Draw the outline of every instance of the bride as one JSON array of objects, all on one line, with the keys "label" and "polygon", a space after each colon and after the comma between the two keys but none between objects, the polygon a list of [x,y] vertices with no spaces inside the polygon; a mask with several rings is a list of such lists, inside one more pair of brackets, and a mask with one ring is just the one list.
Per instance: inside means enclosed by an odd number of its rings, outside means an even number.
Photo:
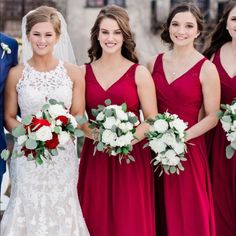
[{"label": "bride", "polygon": [[[60,13],[53,8],[45,6],[42,6],[30,12],[23,18],[22,27],[23,47],[22,51],[23,55],[23,63],[11,69],[6,83],[5,92],[5,102],[4,106],[5,126],[10,131],[19,124],[16,118],[18,104],[20,108],[22,117],[28,114],[34,114],[38,112],[48,99],[52,98],[64,102],[65,106],[69,109],[72,115],[83,115],[85,107],[85,85],[81,75],[80,69],[75,65],[62,61],[69,61],[75,63],[75,59],[66,29],[66,25],[64,19]],[[78,164],[78,160],[74,144],[71,139],[65,146],[65,150],[60,151],[58,156],[53,157],[54,164],[43,164],[37,167],[34,161],[28,161],[23,157],[11,160],[10,169],[12,185],[12,190],[10,200],[1,223],[1,236],[88,236],[89,234],[82,214],[80,205],[77,194]],[[15,150],[20,147],[16,144],[14,148]]]}]

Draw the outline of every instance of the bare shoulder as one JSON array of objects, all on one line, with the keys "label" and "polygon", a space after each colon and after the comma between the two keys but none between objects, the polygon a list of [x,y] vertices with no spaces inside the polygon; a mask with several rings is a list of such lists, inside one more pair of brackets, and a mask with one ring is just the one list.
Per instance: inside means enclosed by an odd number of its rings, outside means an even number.
[{"label": "bare shoulder", "polygon": [[140,82],[146,81],[150,79],[151,77],[151,75],[149,71],[146,67],[142,65],[138,65],[136,69],[135,78],[135,79],[137,83]]},{"label": "bare shoulder", "polygon": [[218,73],[218,72],[215,65],[210,60],[206,60],[203,65],[201,70],[200,77],[201,81],[203,82],[205,80],[214,79],[212,80],[217,80],[219,76]]},{"label": "bare shoulder", "polygon": [[19,64],[11,68],[8,75],[8,79],[6,79],[12,83],[16,84],[18,82],[21,77],[23,72],[24,66],[23,64]]},{"label": "bare shoulder", "polygon": [[78,65],[67,63],[65,63],[64,66],[66,69],[68,74],[72,81],[76,81],[77,79],[82,77],[82,73],[81,69]]}]

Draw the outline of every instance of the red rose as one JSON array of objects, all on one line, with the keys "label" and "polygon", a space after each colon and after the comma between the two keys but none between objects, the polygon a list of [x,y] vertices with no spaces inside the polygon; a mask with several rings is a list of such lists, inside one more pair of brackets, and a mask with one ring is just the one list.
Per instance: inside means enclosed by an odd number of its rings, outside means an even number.
[{"label": "red rose", "polygon": [[68,123],[69,119],[65,116],[59,116],[55,119],[58,120],[60,120],[65,127]]},{"label": "red rose", "polygon": [[53,132],[53,136],[51,140],[47,140],[45,143],[45,146],[50,149],[54,149],[58,146],[59,142],[58,138],[58,134],[54,133]]},{"label": "red rose", "polygon": [[45,126],[50,126],[50,125],[49,121],[48,121],[44,119],[39,119],[35,117],[34,116],[30,125],[31,129],[31,130],[35,128],[36,126],[37,128],[33,131],[36,131],[42,127]]},{"label": "red rose", "polygon": [[24,156],[27,157],[31,154],[34,156],[34,159],[36,155],[36,151],[34,150],[27,149],[24,145],[21,149],[22,152],[24,152]]}]

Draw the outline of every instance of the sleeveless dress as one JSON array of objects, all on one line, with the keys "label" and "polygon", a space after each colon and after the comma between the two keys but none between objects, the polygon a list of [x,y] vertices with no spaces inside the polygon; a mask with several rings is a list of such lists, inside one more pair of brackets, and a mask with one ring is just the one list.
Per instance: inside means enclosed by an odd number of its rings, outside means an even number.
[{"label": "sleeveless dress", "polygon": [[[136,161],[129,164],[124,163],[120,164],[118,158],[98,151],[93,156],[94,147],[93,140],[86,138],[81,155],[78,187],[78,191],[81,205],[85,220],[91,235],[94,236],[155,236],[154,201],[154,193],[153,170],[150,164],[151,156],[149,149],[143,149],[144,141],[139,142],[138,144],[134,145],[132,154]],[[90,64],[86,65],[86,96],[87,110],[89,118],[94,119],[91,113],[91,108],[97,108],[97,105],[103,104],[106,99],[111,99],[112,103],[119,105],[126,101],[128,110],[133,112],[139,117],[140,104],[135,83],[135,71],[138,64],[133,64],[120,79],[105,91],[96,79]]]},{"label": "sleeveless dress", "polygon": [[[2,219],[1,226],[1,236],[88,236],[89,234],[83,218],[77,192],[78,168],[78,159],[74,143],[71,139],[64,147],[65,150],[59,150],[59,155],[53,158],[54,164],[45,164],[36,166],[35,161],[28,161],[23,157],[11,160],[10,167],[10,174],[12,186],[10,201]],[[28,114],[34,114],[38,112],[46,102],[46,99],[54,98],[59,101],[63,101],[68,110],[71,106],[73,81],[72,83],[61,60],[59,63],[54,70],[47,72],[38,72],[26,62],[23,71],[22,76],[17,84],[16,89],[18,93],[18,102],[21,112],[22,117]],[[14,149],[20,148],[15,144]]]},{"label": "sleeveless dress", "polygon": [[[156,195],[157,235],[180,236],[214,236],[215,234],[213,203],[209,169],[207,161],[207,156],[204,136],[200,136],[188,141],[186,157],[188,161],[182,162],[185,170],[180,172],[180,175],[168,175],[164,174],[160,179],[158,176],[159,172],[155,177]],[[198,122],[198,116],[203,100],[203,98],[199,76],[201,68],[206,59],[202,59],[186,72],[171,83],[168,83],[164,73],[163,64],[163,54],[160,54],[157,58],[154,66],[153,75],[158,97],[158,112],[162,113],[168,110],[171,113],[176,114],[187,123],[189,128]]]},{"label": "sleeveless dress", "polygon": [[[236,152],[231,160],[226,158],[225,150],[229,143],[226,138],[225,132],[222,127],[220,121],[214,130],[212,138],[212,143],[210,155],[210,160],[212,180],[214,202],[215,212],[216,228],[217,236],[235,236],[236,234]],[[236,75],[232,79],[222,66],[220,58],[220,50],[218,50],[215,55],[213,61],[217,68],[218,72],[220,76],[221,86],[221,104],[231,104],[232,100],[236,97]]]}]

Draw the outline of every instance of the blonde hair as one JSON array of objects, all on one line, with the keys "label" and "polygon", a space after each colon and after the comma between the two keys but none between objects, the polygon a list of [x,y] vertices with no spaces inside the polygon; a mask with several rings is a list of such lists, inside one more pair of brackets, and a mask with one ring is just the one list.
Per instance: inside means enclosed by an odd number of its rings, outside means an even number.
[{"label": "blonde hair", "polygon": [[32,11],[33,12],[28,13],[26,23],[26,35],[28,35],[35,24],[45,22],[49,22],[52,24],[57,36],[60,36],[61,32],[61,23],[56,9],[52,7],[45,6],[41,6]]}]

